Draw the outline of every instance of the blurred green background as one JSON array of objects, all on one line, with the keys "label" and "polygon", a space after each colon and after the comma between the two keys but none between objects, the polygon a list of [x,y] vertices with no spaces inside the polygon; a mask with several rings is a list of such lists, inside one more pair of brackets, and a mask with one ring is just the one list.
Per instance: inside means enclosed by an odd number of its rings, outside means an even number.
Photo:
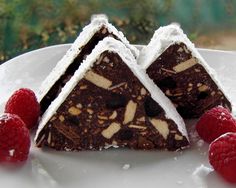
[{"label": "blurred green background", "polygon": [[136,0],[115,0],[111,1],[103,0],[41,0],[0,0],[0,64],[5,61],[11,58],[28,51],[50,45],[62,43],[69,43],[74,41],[84,25],[88,23],[92,14],[100,13],[104,13],[108,15],[110,21],[121,30],[123,31],[132,44],[146,44],[150,39],[154,31],[161,25],[165,25],[174,22],[179,22],[186,33],[187,33],[191,40],[201,47],[228,49],[236,50],[236,0],[144,0],[140,1]]}]

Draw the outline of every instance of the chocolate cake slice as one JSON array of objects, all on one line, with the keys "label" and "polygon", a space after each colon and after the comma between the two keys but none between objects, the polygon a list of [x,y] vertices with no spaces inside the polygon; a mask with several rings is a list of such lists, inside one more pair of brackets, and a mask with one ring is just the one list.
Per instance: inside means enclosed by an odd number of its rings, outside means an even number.
[{"label": "chocolate cake slice", "polygon": [[149,76],[174,104],[176,107],[178,112],[185,118],[193,118],[201,116],[205,111],[219,105],[221,105],[231,110],[231,105],[216,75],[215,71],[210,68],[194,46],[183,32],[179,26],[175,25],[168,25],[170,26],[160,27],[156,32],[148,45],[141,50],[138,62],[146,71]]},{"label": "chocolate cake slice", "polygon": [[39,92],[38,99],[40,101],[41,109],[41,113],[43,114],[53,100],[57,97],[61,90],[61,89],[72,76],[76,70],[77,70],[81,63],[97,44],[99,41],[108,36],[113,37],[123,42],[132,52],[135,57],[139,56],[138,55],[138,50],[134,47],[129,44],[128,40],[124,37],[123,33],[117,30],[114,26],[109,23],[107,18],[103,15],[96,15],[98,16],[93,16],[90,24],[83,28],[83,30],[67,52],[65,56],[58,62],[56,66],[51,73],[45,80],[42,84]]},{"label": "chocolate cake slice", "polygon": [[140,149],[144,150],[157,149],[177,150],[188,146],[189,144],[184,122],[170,101],[155,85],[151,80],[138,66],[136,61],[128,48],[121,42],[112,38],[107,37],[97,45],[90,55],[86,59],[72,77],[63,88],[61,92],[58,96],[52,103],[42,117],[36,135],[35,140],[37,147],[48,146],[60,150],[72,151],[89,150],[99,150],[110,147],[128,147],[134,149]]}]

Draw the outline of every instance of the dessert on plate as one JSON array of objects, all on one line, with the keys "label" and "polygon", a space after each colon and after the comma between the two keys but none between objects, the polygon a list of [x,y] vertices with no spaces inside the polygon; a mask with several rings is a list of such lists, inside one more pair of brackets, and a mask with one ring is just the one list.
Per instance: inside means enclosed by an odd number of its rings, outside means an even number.
[{"label": "dessert on plate", "polygon": [[75,151],[84,150],[99,150],[110,147],[125,147],[144,150],[157,149],[177,150],[188,146],[189,142],[184,122],[171,102],[152,81],[139,66],[130,50],[121,42],[110,37],[107,37],[99,42],[93,50],[87,57],[72,77],[62,89],[58,96],[51,104],[43,115],[36,134],[35,140],[37,147],[48,146],[58,150]]},{"label": "dessert on plate", "polygon": [[172,24],[167,26],[161,27],[155,32],[149,44],[143,48],[139,55],[138,62],[146,71],[149,76],[174,104],[176,107],[178,112],[185,118],[190,118],[199,117],[206,111],[216,106],[221,105],[231,110],[231,104],[218,79],[216,74],[212,68],[210,68],[195,47],[183,32],[181,28],[177,25]]},{"label": "dessert on plate", "polygon": [[123,42],[131,51],[136,58],[139,52],[134,46],[130,45],[128,41],[125,37],[122,32],[118,31],[113,25],[109,23],[107,17],[103,15],[97,15],[92,17],[91,23],[84,27],[82,31],[71,47],[67,52],[65,56],[59,61],[55,67],[42,84],[38,95],[38,99],[40,102],[42,115],[46,110],[52,101],[57,97],[61,90],[61,89],[72,76],[77,69],[88,54],[90,54],[93,49],[99,41],[108,36],[113,37]]}]

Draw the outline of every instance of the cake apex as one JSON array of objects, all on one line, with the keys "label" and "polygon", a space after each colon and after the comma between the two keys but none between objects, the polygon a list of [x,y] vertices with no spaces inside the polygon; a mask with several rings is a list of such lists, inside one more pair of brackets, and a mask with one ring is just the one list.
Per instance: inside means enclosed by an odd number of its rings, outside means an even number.
[{"label": "cake apex", "polygon": [[93,14],[91,17],[91,23],[96,22],[103,22],[107,24],[108,22],[108,18],[106,14]]},{"label": "cake apex", "polygon": [[[140,68],[129,49],[122,43],[113,38],[107,37],[97,45],[89,56],[83,62],[72,78],[66,84],[59,95],[52,103],[44,114],[38,128],[35,140],[37,145],[43,145],[43,143],[57,149],[68,150],[100,149],[105,148],[107,144],[115,146],[128,146],[135,149],[165,149],[174,150],[186,147],[188,144],[188,138],[183,119],[180,117],[173,105]],[[63,140],[63,148],[51,141],[53,138],[57,142]],[[91,140],[84,143],[79,142],[81,135],[84,140],[91,136]],[[60,139],[55,137],[55,132],[60,133]],[[70,144],[66,145],[70,141],[77,142],[77,145]],[[73,130],[74,128],[74,137],[68,136]],[[77,122],[76,127],[70,128],[74,122]],[[76,132],[77,128],[81,128],[80,132]],[[48,140],[50,134],[50,143]],[[149,134],[150,138],[146,138]],[[92,131],[87,134],[87,131]],[[86,131],[86,134],[82,131]]]},{"label": "cake apex", "polygon": [[179,25],[175,24],[169,24],[171,25],[163,26],[159,27],[155,32],[148,45],[142,49],[139,56],[138,61],[141,66],[145,68],[148,68],[152,62],[156,60],[161,54],[164,51],[171,45],[175,43],[183,42],[184,43],[190,48],[194,51],[195,46],[194,45],[188,38]]}]

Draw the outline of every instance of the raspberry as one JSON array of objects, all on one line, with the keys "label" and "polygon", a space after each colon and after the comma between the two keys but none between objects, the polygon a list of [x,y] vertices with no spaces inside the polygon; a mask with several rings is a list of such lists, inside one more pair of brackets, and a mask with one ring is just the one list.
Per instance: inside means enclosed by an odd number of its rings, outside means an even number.
[{"label": "raspberry", "polygon": [[6,113],[0,116],[0,161],[3,162],[18,162],[27,160],[29,152],[30,146],[30,136],[29,131],[20,117],[14,114],[10,114]]},{"label": "raspberry", "polygon": [[236,132],[236,122],[228,110],[220,106],[213,108],[202,115],[199,121],[198,121],[196,125],[196,129],[200,137],[205,141],[209,143],[210,143],[217,138],[223,134],[229,132]]},{"label": "raspberry", "polygon": [[36,125],[39,117],[40,111],[40,106],[34,93],[32,90],[26,88],[22,88],[14,92],[13,94],[9,99],[5,107],[5,113],[10,113],[18,115],[25,123],[28,129],[30,129]]},{"label": "raspberry", "polygon": [[236,183],[236,137],[236,133],[226,133],[218,138],[210,144],[209,153],[209,161],[210,163],[213,167],[223,178],[232,183]]}]

